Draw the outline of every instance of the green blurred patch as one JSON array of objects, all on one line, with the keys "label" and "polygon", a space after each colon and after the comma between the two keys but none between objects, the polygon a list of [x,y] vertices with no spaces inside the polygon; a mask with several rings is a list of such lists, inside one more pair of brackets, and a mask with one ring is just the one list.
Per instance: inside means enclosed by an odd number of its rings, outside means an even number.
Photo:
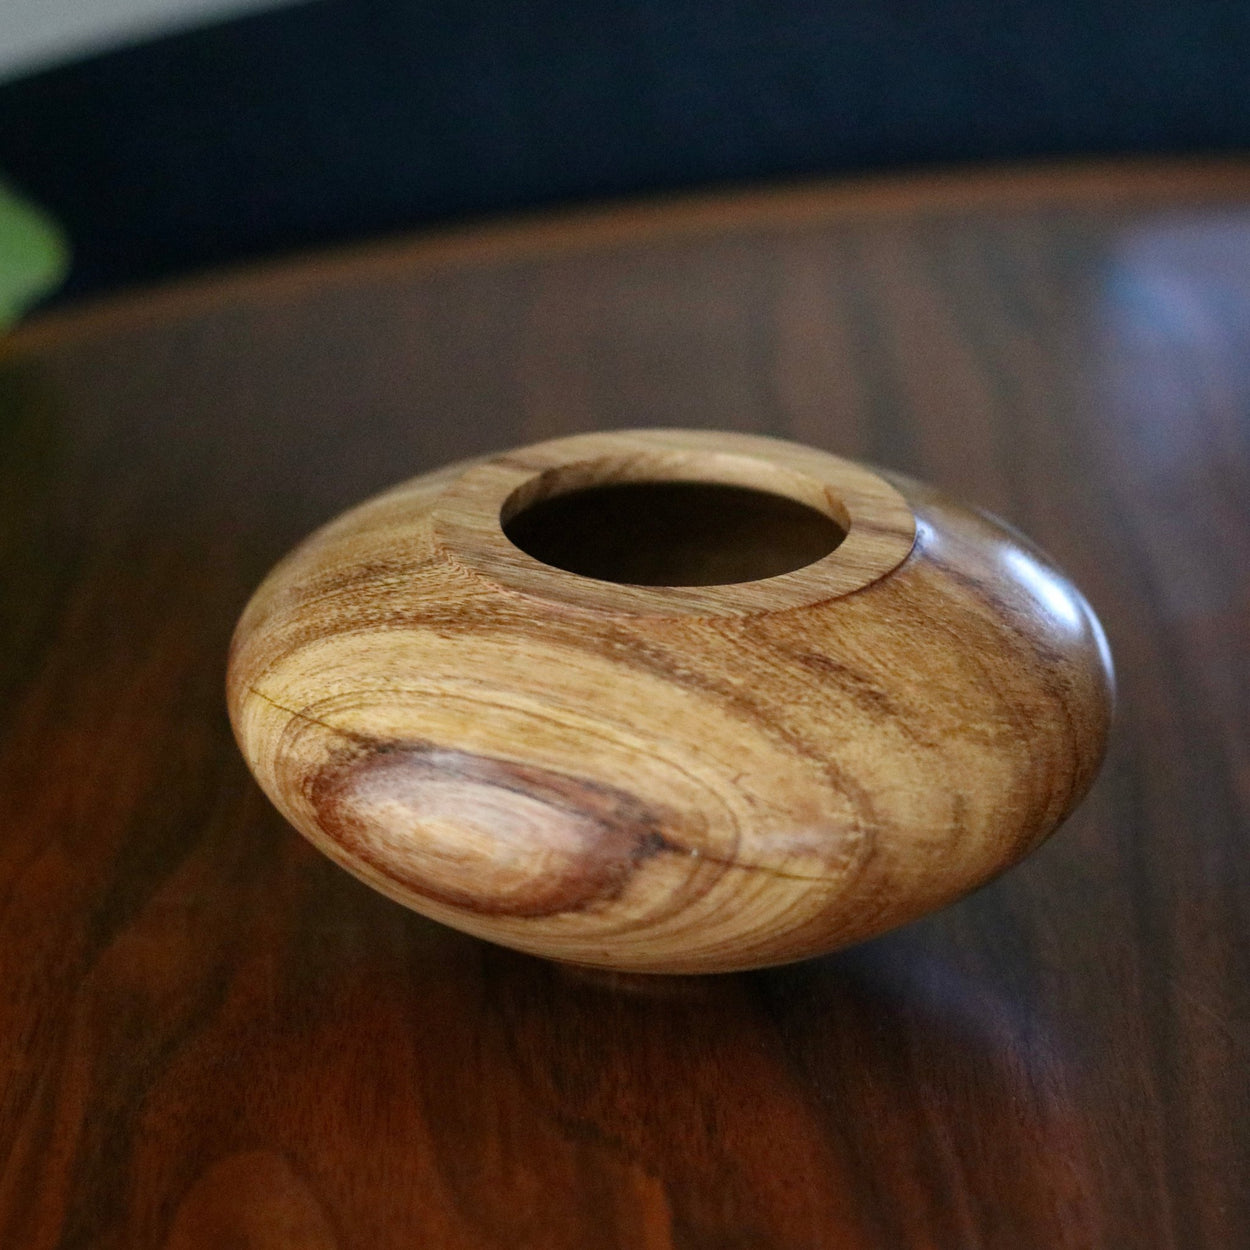
[{"label": "green blurred patch", "polygon": [[56,288],[64,279],[68,271],[70,254],[67,242],[54,221],[46,214],[0,181],[0,332],[33,304]]}]

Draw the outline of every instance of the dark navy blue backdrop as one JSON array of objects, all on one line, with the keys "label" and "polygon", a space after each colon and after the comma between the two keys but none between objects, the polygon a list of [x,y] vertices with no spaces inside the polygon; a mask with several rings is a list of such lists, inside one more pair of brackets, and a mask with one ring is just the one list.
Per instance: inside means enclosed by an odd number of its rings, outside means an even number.
[{"label": "dark navy blue backdrop", "polygon": [[146,280],[213,264],[470,215],[679,188],[926,164],[1059,155],[1228,150],[1250,142],[1250,5],[1220,0],[957,1],[675,0],[465,0],[444,4],[370,0],[317,0],[109,54],[0,86],[0,170],[62,219],[76,247],[70,294]]}]

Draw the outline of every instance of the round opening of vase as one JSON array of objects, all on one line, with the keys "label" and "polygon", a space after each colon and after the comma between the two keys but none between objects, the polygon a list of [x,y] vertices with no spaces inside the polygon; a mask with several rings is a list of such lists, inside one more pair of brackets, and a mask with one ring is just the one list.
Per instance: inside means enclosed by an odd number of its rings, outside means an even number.
[{"label": "round opening of vase", "polygon": [[697,431],[641,430],[569,436],[470,464],[439,493],[431,510],[431,537],[445,559],[509,592],[582,611],[633,617],[733,617],[812,605],[855,592],[892,571],[909,555],[915,539],[915,519],[905,499],[887,479],[839,457],[768,438]]},{"label": "round opening of vase", "polygon": [[515,546],[542,563],[588,578],[621,584],[649,586],[708,586],[749,582],[785,574],[813,563],[840,546],[847,529],[831,516],[796,498],[736,483],[686,480],[634,480],[595,484],[540,498],[501,518],[505,534]]}]

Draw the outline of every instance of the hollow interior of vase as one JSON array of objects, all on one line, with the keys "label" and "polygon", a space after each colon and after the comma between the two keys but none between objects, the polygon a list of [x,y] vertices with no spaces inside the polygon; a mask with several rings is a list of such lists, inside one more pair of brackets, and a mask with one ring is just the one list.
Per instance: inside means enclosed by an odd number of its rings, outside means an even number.
[{"label": "hollow interior of vase", "polygon": [[846,530],[830,516],[797,499],[748,486],[708,481],[668,480],[634,480],[591,485],[535,500],[501,521],[507,538],[517,547],[539,561],[581,576],[623,584],[669,586],[732,584],[776,576],[806,566],[833,551],[845,539]]}]

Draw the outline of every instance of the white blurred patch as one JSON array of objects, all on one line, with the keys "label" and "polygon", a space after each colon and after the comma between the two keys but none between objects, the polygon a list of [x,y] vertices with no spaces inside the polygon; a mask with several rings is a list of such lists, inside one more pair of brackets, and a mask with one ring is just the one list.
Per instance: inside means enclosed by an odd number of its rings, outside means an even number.
[{"label": "white blurred patch", "polygon": [[303,0],[0,0],[0,82],[26,76],[68,61],[79,59],[119,47],[254,11],[279,7]]}]

